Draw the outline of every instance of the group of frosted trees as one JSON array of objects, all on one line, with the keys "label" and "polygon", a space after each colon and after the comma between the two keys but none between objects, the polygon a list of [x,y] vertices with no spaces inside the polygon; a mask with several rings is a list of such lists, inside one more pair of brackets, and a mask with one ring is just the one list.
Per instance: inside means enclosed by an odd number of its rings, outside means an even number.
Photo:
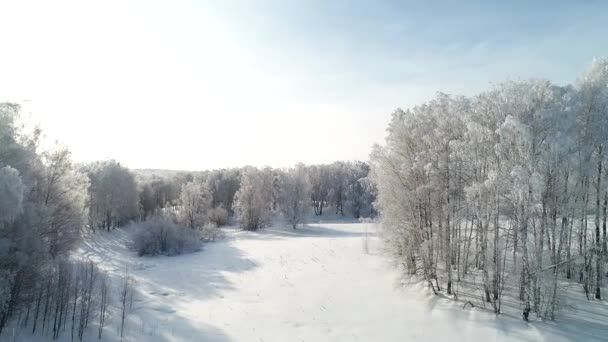
[{"label": "group of frosted trees", "polygon": [[[293,228],[303,223],[309,214],[323,215],[323,210],[329,208],[338,215],[349,215],[355,218],[374,216],[375,187],[369,177],[369,165],[362,162],[336,162],[331,164],[306,166],[301,163],[289,169],[257,168],[249,166],[241,168],[196,172],[180,172],[168,175],[161,172],[143,175],[139,170],[140,196],[140,219],[145,220],[148,216],[172,214],[182,218],[180,222],[192,228],[204,226],[208,223],[221,226],[232,220],[246,230],[255,230],[270,225],[275,217],[281,217]],[[164,202],[155,198],[165,198]],[[176,189],[171,191],[161,189]]]},{"label": "group of frosted trees", "polygon": [[69,334],[74,338],[82,340],[87,328],[95,320],[100,319],[99,336],[102,332],[110,299],[108,294],[109,280],[93,263],[68,259],[69,253],[81,239],[83,229],[89,222],[90,187],[91,181],[85,172],[71,162],[69,151],[61,147],[46,151],[38,151],[37,140],[40,132],[35,130],[26,134],[18,121],[19,105],[2,103],[0,107],[0,335],[10,321],[18,320],[21,326],[33,333],[41,333],[56,339],[62,334]]},{"label": "group of frosted trees", "polygon": [[[481,301],[500,313],[503,296],[510,295],[519,299],[524,319],[528,320],[530,313],[553,319],[557,310],[563,305],[561,283],[564,278],[580,283],[580,288],[590,300],[602,298],[608,259],[606,228],[608,197],[607,159],[608,127],[608,58],[595,60],[575,86],[558,86],[544,80],[506,82],[473,97],[453,96],[440,93],[431,101],[405,111],[399,109],[393,114],[384,146],[376,146],[372,154],[372,170],[378,189],[378,203],[388,244],[395,258],[409,273],[421,276],[433,290]],[[477,289],[466,288],[470,283],[479,284]]]},{"label": "group of frosted trees", "polygon": [[298,224],[304,223],[308,215],[312,212],[316,215],[323,215],[323,208],[335,208],[335,214],[342,215],[349,214],[356,218],[363,216],[369,217],[375,215],[373,204],[375,197],[375,188],[368,177],[369,167],[366,163],[358,162],[336,162],[332,164],[307,166],[300,164],[287,170],[280,170],[265,168],[260,170],[252,167],[247,167],[242,170],[240,187],[234,198],[234,209],[236,217],[244,229],[251,230],[256,230],[269,224],[272,218],[280,214],[292,228],[296,228]]},{"label": "group of frosted trees", "polygon": [[301,163],[290,169],[259,168],[251,167],[195,172],[168,172],[149,170],[132,171],[113,161],[91,163],[82,168],[90,180],[89,223],[91,228],[109,230],[133,221],[144,221],[149,218],[162,216],[190,229],[202,229],[210,225],[221,226],[227,223],[231,218],[245,229],[254,230],[269,225],[274,217],[280,216],[294,228],[303,222],[310,212],[320,215],[329,209],[339,215],[351,215],[356,218],[374,216],[375,187],[368,176],[370,169],[368,164],[361,162],[336,162],[331,164],[306,166]]},{"label": "group of frosted trees", "polygon": [[89,224],[94,229],[105,229],[109,231],[113,228],[121,226],[138,217],[140,209],[139,202],[138,186],[132,172],[127,168],[113,161],[106,161],[91,164],[84,167],[84,171],[88,174],[90,181],[89,190],[90,194],[89,207]]},{"label": "group of frosted trees", "polygon": [[375,200],[376,190],[375,186],[368,176],[370,169],[368,163],[358,162],[351,163],[339,162],[335,162],[327,165],[313,165],[308,168],[311,186],[311,198],[313,205],[314,211],[316,215],[323,215],[323,209],[334,208],[336,214],[344,215],[346,211],[356,218],[363,217],[371,217],[375,216],[373,204]]}]

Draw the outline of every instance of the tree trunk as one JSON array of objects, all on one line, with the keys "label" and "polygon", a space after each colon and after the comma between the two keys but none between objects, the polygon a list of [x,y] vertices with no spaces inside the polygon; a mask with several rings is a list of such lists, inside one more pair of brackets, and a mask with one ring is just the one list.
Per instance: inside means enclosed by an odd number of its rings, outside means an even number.
[{"label": "tree trunk", "polygon": [[608,196],[608,191],[604,191],[603,210],[603,222],[602,226],[603,234],[602,242],[603,240],[602,247],[602,251],[604,258],[605,259],[606,259],[608,255],[607,240],[607,218]]},{"label": "tree trunk", "polygon": [[596,273],[595,296],[596,299],[601,299],[601,292],[600,288],[601,284],[601,253],[602,249],[600,242],[600,200],[601,182],[602,170],[603,152],[602,154],[603,147],[601,144],[598,148],[598,172],[596,186],[596,201],[595,224],[595,244],[596,266]]},{"label": "tree trunk", "polygon": [[449,149],[447,149],[446,157],[446,161],[447,199],[447,207],[446,228],[445,232],[446,236],[446,251],[445,255],[446,261],[446,269],[448,274],[447,289],[447,294],[450,295],[452,294],[452,263],[451,232],[450,219],[451,219],[450,196],[450,183],[449,160]]}]

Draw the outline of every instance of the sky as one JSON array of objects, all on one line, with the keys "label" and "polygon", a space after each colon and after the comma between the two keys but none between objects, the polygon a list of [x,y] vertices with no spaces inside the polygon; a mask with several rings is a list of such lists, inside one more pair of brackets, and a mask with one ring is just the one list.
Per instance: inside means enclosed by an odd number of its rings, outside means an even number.
[{"label": "sky", "polygon": [[56,141],[68,146],[77,162],[114,159],[132,168],[199,170],[249,165],[283,167],[298,163],[327,163],[337,160],[367,160],[372,144],[382,143],[391,114],[397,107],[409,108],[432,98],[437,91],[470,96],[504,80],[545,78],[560,84],[573,83],[595,56],[608,55],[607,2],[597,1],[511,1],[507,2],[477,1],[341,1],[337,0],[281,1],[61,1],[0,1],[0,100],[23,104],[23,117],[44,129],[46,146]]}]

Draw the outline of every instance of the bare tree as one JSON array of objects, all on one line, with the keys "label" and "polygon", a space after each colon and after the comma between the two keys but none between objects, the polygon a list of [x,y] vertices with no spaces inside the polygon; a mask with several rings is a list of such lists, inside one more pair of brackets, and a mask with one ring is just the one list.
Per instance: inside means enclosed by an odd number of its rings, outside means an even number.
[{"label": "bare tree", "polygon": [[109,297],[110,295],[110,290],[111,286],[110,281],[105,275],[100,278],[100,294],[99,309],[100,307],[99,316],[98,338],[101,339],[104,326],[105,326],[107,317],[107,312],[109,305],[111,301]]},{"label": "bare tree", "polygon": [[128,267],[126,267],[123,276],[119,294],[121,316],[120,333],[121,341],[124,336],[125,320],[132,305],[132,301],[134,293],[134,281],[130,274]]}]

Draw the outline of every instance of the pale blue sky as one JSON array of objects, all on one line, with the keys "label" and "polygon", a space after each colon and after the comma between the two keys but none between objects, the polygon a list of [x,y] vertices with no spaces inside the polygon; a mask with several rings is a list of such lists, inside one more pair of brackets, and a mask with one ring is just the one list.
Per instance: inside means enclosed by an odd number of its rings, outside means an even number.
[{"label": "pale blue sky", "polygon": [[26,101],[25,109],[45,130],[49,139],[58,139],[71,147],[77,160],[114,158],[132,167],[199,169],[246,165],[288,166],[297,162],[320,163],[341,159],[367,159],[371,143],[381,142],[391,113],[395,108],[413,106],[432,97],[436,91],[470,95],[502,80],[537,77],[564,83],[573,82],[594,56],[607,55],[608,7],[603,2],[545,1],[494,2],[322,1],[52,1],[0,1],[0,37],[4,47],[0,57],[0,100]]}]

